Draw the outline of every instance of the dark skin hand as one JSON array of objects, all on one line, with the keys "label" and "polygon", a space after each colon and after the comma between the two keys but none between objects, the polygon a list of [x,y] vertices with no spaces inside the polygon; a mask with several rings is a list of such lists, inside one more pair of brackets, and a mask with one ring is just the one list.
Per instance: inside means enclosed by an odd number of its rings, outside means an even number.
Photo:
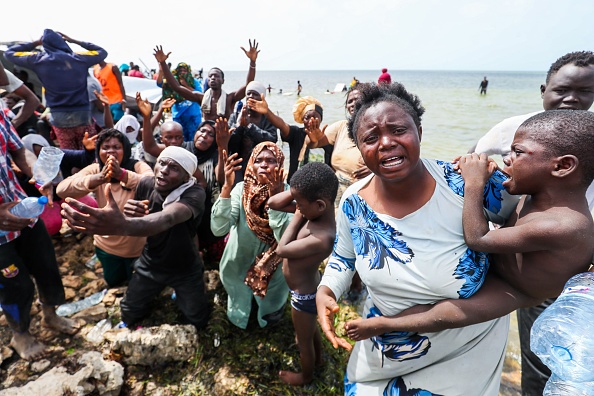
[{"label": "dark skin hand", "polygon": [[107,235],[112,233],[113,229],[123,229],[126,221],[124,215],[119,209],[115,200],[111,192],[111,187],[108,183],[105,188],[105,192],[107,199],[107,203],[105,207],[98,209],[87,206],[72,198],[66,198],[65,203],[62,204],[62,209],[61,213],[70,227],[86,234],[93,235],[91,234]]}]

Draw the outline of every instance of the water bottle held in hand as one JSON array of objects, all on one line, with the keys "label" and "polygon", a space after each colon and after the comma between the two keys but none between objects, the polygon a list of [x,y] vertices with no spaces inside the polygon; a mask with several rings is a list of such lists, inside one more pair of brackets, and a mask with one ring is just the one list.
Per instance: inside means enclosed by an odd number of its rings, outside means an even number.
[{"label": "water bottle held in hand", "polygon": [[64,154],[58,147],[43,147],[36,162],[35,163],[33,169],[33,176],[36,182],[36,186],[39,188],[49,181],[54,180],[60,171],[60,164],[64,155]]},{"label": "water bottle held in hand", "polygon": [[594,272],[586,272],[573,276],[565,285],[564,290],[554,303],[549,306],[537,319],[534,323],[531,331],[530,344],[531,349],[553,373],[547,384],[548,388],[557,390],[550,395],[574,395],[574,393],[565,393],[561,390],[575,388],[581,383],[594,383],[594,338],[591,333],[591,328],[594,321]]},{"label": "water bottle held in hand", "polygon": [[[10,213],[11,213],[15,216],[23,218],[36,218],[41,215],[45,207],[48,202],[47,197],[42,196],[40,197],[28,197],[26,198],[10,209]],[[5,235],[9,232],[6,231],[0,231],[0,236]]]}]

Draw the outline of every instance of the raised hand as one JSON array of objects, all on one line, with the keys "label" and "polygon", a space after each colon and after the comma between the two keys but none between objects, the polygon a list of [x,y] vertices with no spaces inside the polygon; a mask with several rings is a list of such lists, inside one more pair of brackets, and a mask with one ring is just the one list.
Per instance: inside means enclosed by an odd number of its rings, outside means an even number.
[{"label": "raised hand", "polygon": [[309,120],[309,121],[305,126],[305,131],[311,142],[316,143],[324,136],[324,133],[328,125],[324,125],[322,129],[320,129],[320,120],[314,117]]},{"label": "raised hand", "polygon": [[267,114],[269,109],[268,105],[263,95],[261,101],[254,100],[256,99],[251,98],[247,100],[247,106],[248,108],[257,112],[261,114]]},{"label": "raised hand", "polygon": [[240,47],[244,52],[251,62],[255,63],[259,54],[260,50],[258,50],[258,44],[254,38],[253,43],[252,45],[252,41],[250,38],[249,43],[249,49],[247,52],[244,47]]},{"label": "raised hand", "polygon": [[83,135],[82,143],[84,147],[87,151],[94,151],[96,147],[96,143],[97,137],[99,135],[95,135],[89,138],[89,132],[85,132],[84,137]]},{"label": "raised hand", "polygon": [[149,99],[142,99],[139,91],[136,94],[136,102],[140,112],[144,117],[150,117],[152,113],[152,106],[148,100]]},{"label": "raised hand", "polygon": [[248,125],[248,121],[247,106],[243,106],[243,107],[241,111],[239,122],[239,125],[245,127]]},{"label": "raised hand", "polygon": [[162,46],[158,45],[154,48],[154,52],[153,54],[155,58],[158,62],[165,62],[168,58],[171,53],[172,52],[165,54],[162,48]]},{"label": "raised hand", "polygon": [[100,100],[103,105],[105,106],[109,106],[109,100],[105,94],[96,90],[93,91],[98,100]]},{"label": "raised hand", "polygon": [[473,153],[461,157],[458,163],[458,166],[465,182],[465,186],[478,186],[483,187],[492,174],[497,168],[497,164],[484,153],[479,154]]},{"label": "raised hand", "polygon": [[234,129],[229,130],[227,118],[219,117],[215,121],[216,142],[219,148],[226,149],[228,148],[228,144],[232,133]]},{"label": "raised hand", "polygon": [[284,172],[283,168],[275,167],[266,178],[268,179],[267,183],[269,187],[270,195],[271,196],[275,195],[280,192],[284,191]]},{"label": "raised hand", "polygon": [[61,207],[62,209],[61,214],[67,220],[67,224],[72,228],[86,234],[95,234],[104,235],[113,234],[115,230],[123,230],[126,220],[124,216],[120,211],[114,198],[111,191],[111,184],[105,185],[106,205],[102,208],[93,208],[72,198],[66,198]]},{"label": "raised hand", "polygon": [[162,101],[160,106],[162,110],[163,109],[170,109],[176,101],[174,98],[167,98]]},{"label": "raised hand", "polygon": [[238,157],[238,153],[234,153],[228,157],[228,153],[225,149],[223,152],[223,157],[225,164],[224,171],[225,169],[225,180],[224,184],[228,187],[232,187],[234,183],[235,179],[235,171],[241,170],[241,165],[242,159]]}]

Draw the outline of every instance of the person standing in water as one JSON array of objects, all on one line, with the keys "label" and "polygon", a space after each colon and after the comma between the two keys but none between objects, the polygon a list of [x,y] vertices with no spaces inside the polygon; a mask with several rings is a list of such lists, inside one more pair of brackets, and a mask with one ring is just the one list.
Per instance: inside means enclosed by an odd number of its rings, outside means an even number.
[{"label": "person standing in water", "polygon": [[481,80],[479,87],[481,96],[482,94],[486,95],[487,91],[488,81],[486,75],[482,81]]}]

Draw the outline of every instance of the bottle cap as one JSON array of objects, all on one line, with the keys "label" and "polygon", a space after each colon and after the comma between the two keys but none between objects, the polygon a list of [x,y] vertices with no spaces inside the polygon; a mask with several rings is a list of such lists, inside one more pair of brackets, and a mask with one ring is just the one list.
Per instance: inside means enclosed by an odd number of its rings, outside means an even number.
[{"label": "bottle cap", "polygon": [[46,196],[42,196],[40,197],[39,197],[37,201],[38,201],[39,204],[44,205],[48,203],[48,200]]}]

